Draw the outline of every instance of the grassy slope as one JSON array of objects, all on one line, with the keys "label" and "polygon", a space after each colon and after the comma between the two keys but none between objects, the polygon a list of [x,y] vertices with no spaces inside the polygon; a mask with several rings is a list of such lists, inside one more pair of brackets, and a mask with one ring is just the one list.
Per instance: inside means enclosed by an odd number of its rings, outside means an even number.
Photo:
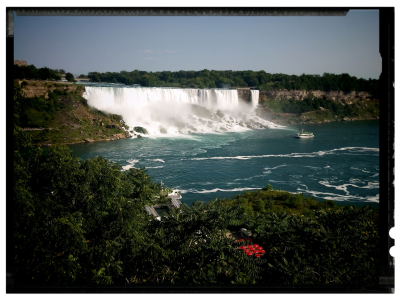
[{"label": "grassy slope", "polygon": [[[28,130],[33,137],[32,144],[41,144],[45,145],[52,144],[63,144],[84,142],[85,141],[110,140],[127,137],[126,132],[121,128],[106,128],[105,126],[109,124],[119,124],[118,117],[106,114],[102,112],[87,106],[86,101],[81,95],[79,91],[75,92],[68,92],[63,95],[60,95],[58,101],[63,104],[63,108],[54,112],[53,118],[47,122],[42,130]],[[47,86],[46,82],[43,86]]]}]

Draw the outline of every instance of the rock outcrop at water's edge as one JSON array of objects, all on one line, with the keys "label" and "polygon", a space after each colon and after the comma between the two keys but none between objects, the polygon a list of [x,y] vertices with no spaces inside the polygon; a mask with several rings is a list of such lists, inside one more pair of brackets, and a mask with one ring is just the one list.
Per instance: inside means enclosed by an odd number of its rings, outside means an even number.
[{"label": "rock outcrop at water's edge", "polygon": [[114,134],[107,138],[99,139],[93,139],[87,138],[79,142],[86,142],[88,143],[100,141],[109,141],[121,139],[125,138],[129,138],[130,137],[129,133],[121,133],[117,134]]}]

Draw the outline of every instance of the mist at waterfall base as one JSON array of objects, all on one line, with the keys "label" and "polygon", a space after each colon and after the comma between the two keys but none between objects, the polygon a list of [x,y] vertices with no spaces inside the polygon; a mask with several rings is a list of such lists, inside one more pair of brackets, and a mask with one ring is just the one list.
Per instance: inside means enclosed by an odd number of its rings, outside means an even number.
[{"label": "mist at waterfall base", "polygon": [[[163,182],[165,186],[181,191],[183,202],[189,205],[196,200],[206,202],[218,198],[230,198],[245,191],[256,190],[271,184],[273,188],[314,197],[318,200],[334,200],[339,203],[360,205],[369,204],[375,206],[379,204],[379,121],[336,122],[282,127],[257,117],[254,113],[254,104],[241,105],[233,95],[231,99],[219,99],[214,95],[208,99],[200,96],[207,90],[183,89],[171,89],[165,94],[155,88],[142,88],[98,87],[86,87],[86,97],[90,105],[108,112],[122,114],[126,123],[132,126],[142,126],[149,131],[148,137],[70,145],[74,154],[83,159],[100,156],[120,164],[123,170],[145,167],[155,182]],[[292,136],[301,129],[313,132],[315,137],[310,139],[296,139]],[[141,97],[132,99],[133,90]],[[167,134],[160,133],[160,128],[166,129]],[[194,95],[191,99],[183,93]],[[181,94],[175,98],[171,93]]]}]

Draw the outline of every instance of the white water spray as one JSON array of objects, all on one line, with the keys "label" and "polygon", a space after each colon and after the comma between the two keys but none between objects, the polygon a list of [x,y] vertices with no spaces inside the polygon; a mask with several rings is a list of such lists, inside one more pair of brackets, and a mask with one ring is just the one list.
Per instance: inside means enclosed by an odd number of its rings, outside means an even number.
[{"label": "white water spray", "polygon": [[118,87],[100,87],[86,86],[84,96],[87,100],[89,105],[107,113],[118,114],[123,116],[125,124],[129,125],[131,130],[135,127],[142,127],[146,129],[150,136],[169,136],[192,133],[210,133],[232,131],[243,131],[252,129],[281,127],[280,126],[255,116],[254,109],[258,103],[258,91],[251,90],[251,104],[239,100],[237,90],[221,89],[186,89],[164,88],[140,88]]},{"label": "white water spray", "polygon": [[257,106],[259,102],[259,91],[257,90],[251,90],[251,101],[252,105],[254,108],[257,107]]}]

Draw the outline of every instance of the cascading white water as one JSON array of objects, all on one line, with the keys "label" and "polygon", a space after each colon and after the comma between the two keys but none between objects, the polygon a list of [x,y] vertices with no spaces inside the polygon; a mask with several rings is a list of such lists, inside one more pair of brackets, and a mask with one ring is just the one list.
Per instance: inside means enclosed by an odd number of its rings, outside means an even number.
[{"label": "cascading white water", "polygon": [[257,90],[251,90],[251,102],[253,107],[257,107],[257,106],[259,102],[259,91]]},{"label": "cascading white water", "polygon": [[[252,106],[239,100],[237,90],[219,89],[187,89],[165,88],[142,88],[86,86],[84,96],[87,100],[89,105],[105,112],[122,115],[125,122],[131,130],[135,127],[142,127],[146,129],[150,136],[172,135],[194,133],[194,132],[205,133],[231,131],[241,131],[258,128],[277,127],[277,125],[262,119],[254,115],[254,108],[258,103],[258,91],[251,91]],[[132,135],[137,134],[133,131]]]}]

